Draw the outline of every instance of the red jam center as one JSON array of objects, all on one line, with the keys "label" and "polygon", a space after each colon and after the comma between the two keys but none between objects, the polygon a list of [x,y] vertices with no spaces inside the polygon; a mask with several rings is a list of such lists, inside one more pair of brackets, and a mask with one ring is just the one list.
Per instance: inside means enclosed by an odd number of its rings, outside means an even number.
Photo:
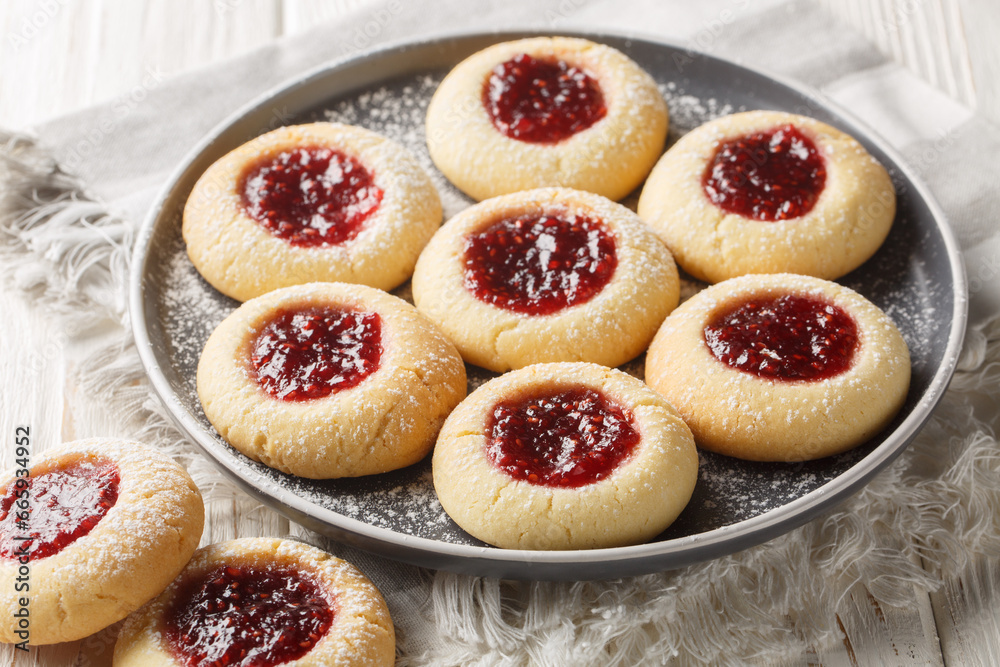
[{"label": "red jam center", "polygon": [[553,487],[576,488],[604,479],[629,457],[641,437],[628,410],[612,402],[599,392],[586,388],[574,388],[562,391],[548,391],[497,403],[487,425],[490,435],[487,444],[487,456],[495,466],[513,478],[534,484]]},{"label": "red jam center", "polygon": [[328,148],[306,147],[283,152],[272,158],[263,159],[244,174],[240,188],[243,206],[247,214],[276,236],[296,246],[314,246],[342,244],[356,237],[381,203],[383,191],[374,184],[372,174],[354,158]]},{"label": "red jam center", "polygon": [[166,635],[172,651],[186,667],[269,667],[298,659],[310,651],[328,631],[334,618],[334,612],[320,585],[308,577],[291,570],[276,570],[247,566],[221,566],[181,588],[166,616]]},{"label": "red jam center", "polygon": [[10,559],[38,560],[55,554],[90,532],[116,503],[119,495],[120,476],[116,465],[104,459],[83,459],[69,465],[23,479],[23,484],[19,487],[16,480],[8,486],[0,503],[0,556]]},{"label": "red jam center", "polygon": [[584,71],[561,60],[540,60],[526,54],[521,54],[495,67],[484,86],[483,103],[491,120],[498,131],[510,138],[533,143],[557,143],[589,127],[604,117],[608,113],[599,83]]},{"label": "red jam center", "polygon": [[610,280],[617,265],[614,236],[599,221],[581,216],[566,219],[559,217],[543,215],[506,219],[466,238],[464,286],[480,300],[498,307],[529,315],[548,315],[568,307],[586,302],[599,293]]},{"label": "red jam center", "polygon": [[320,398],[355,386],[378,369],[381,355],[381,319],[377,313],[352,311],[331,307],[282,312],[269,321],[250,345],[250,366],[253,377],[267,393],[278,399],[294,401]]},{"label": "red jam center", "polygon": [[812,209],[823,190],[826,178],[825,162],[812,141],[791,124],[768,131],[746,135],[721,144],[705,171],[702,181],[704,190],[711,201],[727,212],[762,221],[775,221],[799,217],[808,213]]},{"label": "red jam center", "polygon": [[820,380],[838,375],[850,367],[858,342],[857,328],[853,318],[840,308],[817,298],[786,295],[759,299],[752,299],[716,316],[704,329],[705,341],[716,358],[734,368],[764,378],[787,381]]}]

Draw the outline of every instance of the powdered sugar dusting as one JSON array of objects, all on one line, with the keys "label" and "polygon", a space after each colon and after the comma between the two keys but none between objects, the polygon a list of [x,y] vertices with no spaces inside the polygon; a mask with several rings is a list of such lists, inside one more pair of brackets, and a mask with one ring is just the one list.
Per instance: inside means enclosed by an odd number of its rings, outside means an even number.
[{"label": "powdered sugar dusting", "polygon": [[[195,389],[195,372],[202,347],[213,329],[237,304],[214,291],[194,270],[185,254],[177,217],[164,217],[159,224],[169,226],[169,242],[158,244],[147,274],[147,297],[159,308],[161,332],[153,345],[180,405],[200,424],[202,444],[259,493],[285,503],[292,501],[320,523],[358,532],[348,519],[403,537],[416,536],[453,544],[482,545],[455,526],[444,513],[433,490],[429,459],[403,470],[365,478],[317,481],[284,475],[239,455],[214,432],[203,415]],[[950,286],[934,283],[932,267],[922,266],[925,240],[913,236],[921,213],[903,205],[884,249],[864,266],[841,281],[882,307],[901,329],[913,355],[914,386],[901,415],[907,414],[919,401],[939,361],[937,356],[948,333]],[[844,455],[809,463],[781,464],[750,463],[702,452],[700,476],[692,501],[674,524],[658,540],[687,537],[752,518],[812,492],[845,473],[882,443],[886,434]],[[360,125],[402,143],[416,158],[440,193],[446,220],[473,202],[449,183],[432,163],[426,147],[424,117],[429,100],[445,72],[434,70],[378,83],[370,89],[331,100],[322,108],[294,122],[325,120]],[[734,88],[717,94],[731,96],[732,100],[693,94],[677,83],[661,80],[657,83],[671,111],[670,142],[707,120],[746,108],[741,102],[758,99]],[[469,391],[494,375],[469,367]],[[704,286],[682,275],[682,302]],[[644,359],[640,357],[623,368],[641,379]],[[394,293],[410,301],[408,283]]]},{"label": "powdered sugar dusting", "polygon": [[746,109],[742,106],[735,106],[730,103],[721,101],[714,97],[704,98],[687,93],[673,81],[658,83],[658,87],[662,95],[667,102],[670,115],[670,127],[668,143],[673,143],[676,139],[704,123]]},{"label": "powdered sugar dusting", "polygon": [[211,333],[238,304],[214,290],[200,275],[186,255],[183,240],[178,236],[164,255],[163,262],[159,269],[166,288],[162,292],[161,308],[164,315],[164,328],[171,346],[175,369],[181,371],[178,378],[183,388],[182,398],[186,404],[200,405],[195,388],[195,370],[205,342]]}]

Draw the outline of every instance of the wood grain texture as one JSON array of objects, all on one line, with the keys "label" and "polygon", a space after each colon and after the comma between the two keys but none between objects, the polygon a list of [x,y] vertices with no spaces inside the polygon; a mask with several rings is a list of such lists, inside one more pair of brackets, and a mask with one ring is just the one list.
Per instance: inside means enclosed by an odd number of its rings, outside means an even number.
[{"label": "wood grain texture", "polygon": [[991,667],[1000,664],[1000,557],[978,557],[958,576],[946,582],[942,589],[931,596],[945,664],[952,665]]},{"label": "wood grain texture", "polygon": [[938,667],[945,664],[940,648],[930,599],[925,592],[913,590],[910,604],[903,607],[891,607],[880,604],[864,589],[853,592],[844,600],[836,619],[840,640],[839,644],[810,649],[800,656],[780,663],[767,663],[775,667],[795,667],[801,665],[822,665],[826,667],[861,667],[869,665],[884,667],[903,667],[917,665],[931,667]]},{"label": "wood grain texture", "polygon": [[0,377],[3,381],[0,385],[0,432],[4,446],[0,447],[0,467],[5,470],[15,467],[13,447],[15,429],[22,426],[30,429],[31,451],[36,455],[62,441],[62,427],[64,412],[62,396],[66,378],[65,339],[52,335],[52,326],[38,310],[31,308],[24,298],[15,293],[3,292],[0,296],[0,311],[3,315],[3,326],[0,331]]},{"label": "wood grain texture", "polygon": [[955,9],[957,28],[965,37],[967,45],[967,59],[966,66],[974,83],[977,106],[984,115],[995,122],[1000,123],[1000,48],[996,45],[1000,34],[1000,2],[985,0],[957,0]]},{"label": "wood grain texture", "polygon": [[968,43],[962,14],[977,16],[984,13],[989,2],[974,2],[968,0],[965,7],[960,6],[960,0],[820,0],[821,5],[835,17],[847,23],[863,34],[888,56],[952,97],[972,108],[981,107],[973,77]]},{"label": "wood grain texture", "polygon": [[281,3],[277,0],[146,0],[142,2],[123,2],[116,0],[37,0],[33,2],[5,2],[0,10],[0,73],[0,126],[16,130],[98,102],[127,96],[151,75],[166,76],[245,52],[281,35]]},{"label": "wood grain texture", "polygon": [[[41,0],[34,2],[4,2],[0,9],[0,126],[19,129],[97,102],[128,95],[152,71],[165,76],[223,59],[350,12],[363,12],[371,0],[151,0],[124,2],[109,0]],[[1000,665],[1000,560],[980,559],[933,597],[914,590],[910,607],[880,608],[865,593],[852,596],[839,616],[843,642],[833,648],[810,651],[785,665]],[[864,33],[884,52],[948,94],[1000,121],[1000,62],[995,36],[1000,33],[999,4],[994,0],[820,0],[830,13]],[[8,443],[16,425],[30,424],[37,452],[64,439],[95,432],[110,432],[114,425],[94,421],[72,384],[72,370],[88,351],[89,342],[56,338],[44,317],[17,296],[0,291],[0,349],[19,352],[0,356],[0,433]],[[285,534],[301,531],[248,497],[238,501],[211,504],[207,509],[205,544],[247,534]],[[0,665],[109,665],[116,627],[81,641],[22,653],[0,645]],[[10,447],[0,447],[0,463],[10,468]]]}]

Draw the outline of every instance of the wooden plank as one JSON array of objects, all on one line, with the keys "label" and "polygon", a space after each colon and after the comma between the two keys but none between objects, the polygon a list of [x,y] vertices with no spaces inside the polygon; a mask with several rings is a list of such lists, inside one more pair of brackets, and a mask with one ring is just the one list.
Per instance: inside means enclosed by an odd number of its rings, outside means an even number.
[{"label": "wooden plank", "polygon": [[[0,290],[0,313],[4,313],[3,324],[0,328],[0,365],[0,440],[0,469],[9,470],[15,467],[15,445],[16,429],[26,426],[29,430],[31,458],[35,459],[47,449],[62,442],[63,403],[61,390],[65,377],[65,339],[55,334],[50,322],[15,291]],[[31,665],[43,658],[48,665],[67,664],[75,653],[74,647],[45,651],[45,656],[37,648],[28,653],[14,649],[11,645],[0,644],[0,665]]]},{"label": "wooden plank", "polygon": [[959,575],[946,581],[942,588],[931,595],[942,650],[946,664],[966,666],[992,666],[1000,664],[1000,557],[978,556]]},{"label": "wooden plank", "polygon": [[3,408],[0,415],[0,468],[6,470],[14,467],[14,447],[15,429],[24,426],[30,429],[30,447],[34,457],[62,441],[63,402],[61,389],[65,376],[65,337],[55,331],[49,321],[17,292],[6,290],[0,292],[0,313],[4,314],[4,322],[0,329],[0,370],[0,404]]},{"label": "wooden plank", "polygon": [[[142,2],[87,0],[64,2],[37,0],[33,2],[5,3],[0,15],[0,33],[5,40],[0,49],[0,86],[0,126],[17,129],[99,102],[141,93],[141,87],[180,71],[239,54],[268,42],[280,35],[281,0],[146,0]],[[33,73],[19,78],[9,73]]]},{"label": "wooden plank", "polygon": [[[92,76],[87,68],[92,65],[92,50],[84,47],[91,41],[88,36],[91,28],[90,16],[94,14],[94,3],[49,3],[37,2],[4,3],[4,11],[0,13],[0,34],[4,39],[0,53],[0,69],[4,74],[0,83],[4,87],[0,96],[0,124],[15,129],[57,114],[86,105],[93,99],[89,93]],[[69,44],[73,44],[74,52],[72,59],[66,57]],[[45,73],[43,79],[27,73]]]},{"label": "wooden plank", "polygon": [[904,607],[893,607],[880,604],[865,590],[847,596],[836,618],[841,641],[831,646],[811,648],[801,655],[782,661],[765,663],[777,667],[797,667],[803,665],[821,665],[825,667],[863,667],[877,664],[881,667],[907,667],[917,665],[928,667],[939,667],[944,665],[936,633],[932,607],[927,594],[917,590],[912,590],[912,602]]},{"label": "wooden plank", "polygon": [[949,71],[953,72],[955,77],[956,98],[962,101],[971,108],[977,108],[978,104],[972,72],[968,47],[962,20],[962,11],[957,0],[939,0],[937,4],[940,16],[937,20],[938,30],[945,34],[939,38],[941,42],[956,46],[947,49],[946,58],[949,63]]},{"label": "wooden plank", "polygon": [[977,108],[988,118],[1000,124],[1000,56],[998,56],[997,37],[1000,32],[1000,3],[995,0],[957,0],[961,10],[962,30],[966,40],[968,50],[966,56],[974,83]]},{"label": "wooden plank", "polygon": [[838,617],[851,664],[864,665],[920,665],[935,666],[943,664],[930,601],[926,593],[912,590],[912,604],[905,607],[892,607],[880,604],[867,592],[849,596],[847,603],[847,613],[842,612]]},{"label": "wooden plank", "polygon": [[[990,12],[1000,14],[1000,4],[993,3],[999,9],[988,9],[991,0],[820,0],[821,5],[832,15],[848,24],[866,37],[887,56],[952,97],[974,108],[982,106],[973,87],[969,48],[966,43],[962,16],[969,15],[978,25],[979,17]],[[997,61],[995,46],[990,42],[971,61]],[[992,84],[1000,77],[1000,63],[995,68],[983,66],[984,74],[976,77],[976,84],[984,77]],[[995,35],[1000,26],[1000,17],[997,24],[982,33]],[[1000,85],[993,85],[993,89],[1000,91]]]}]

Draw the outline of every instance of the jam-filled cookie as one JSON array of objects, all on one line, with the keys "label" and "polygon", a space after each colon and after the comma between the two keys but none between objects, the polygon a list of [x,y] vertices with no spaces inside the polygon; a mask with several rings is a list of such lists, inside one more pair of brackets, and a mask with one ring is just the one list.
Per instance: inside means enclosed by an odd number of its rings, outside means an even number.
[{"label": "jam-filled cookie", "polygon": [[182,230],[189,258],[204,278],[224,295],[243,301],[281,287],[317,281],[340,281],[364,284],[388,290],[407,280],[421,250],[442,221],[440,200],[428,176],[404,147],[373,132],[356,127],[326,122],[282,127],[249,141],[212,164],[195,185],[184,208]]},{"label": "jam-filled cookie", "polygon": [[258,665],[364,667],[392,666],[395,659],[395,630],[385,602],[377,589],[356,567],[310,545],[273,538],[244,538],[205,547],[197,552],[182,573],[159,597],[129,616],[120,633],[114,654],[114,667],[189,667],[195,665],[224,665],[232,667],[249,667]]},{"label": "jam-filled cookie", "polygon": [[757,461],[803,461],[841,453],[870,439],[889,424],[906,399],[911,372],[907,344],[890,318],[860,294],[838,284],[806,276],[773,274],[743,276],[714,285],[686,301],[665,321],[649,349],[646,360],[645,381],[676,407],[692,430],[699,446],[722,454]]},{"label": "jam-filled cookie", "polygon": [[481,386],[456,408],[444,425],[433,454],[433,483],[443,508],[468,533],[498,547],[537,550],[603,548],[643,542],[659,534],[677,517],[690,499],[697,477],[698,458],[691,432],[670,404],[635,378],[620,371],[588,363],[538,364],[500,376]]},{"label": "jam-filled cookie", "polygon": [[0,642],[41,645],[78,640],[115,623],[160,593],[184,567],[200,541],[204,517],[202,497],[186,471],[159,451],[136,442],[99,439],[74,441],[45,452],[33,461],[28,476],[10,471],[4,476],[0,520]]},{"label": "jam-filled cookie", "polygon": [[633,61],[613,48],[578,38],[540,37],[496,44],[475,54],[456,66],[445,78],[430,101],[426,123],[428,147],[435,165],[461,190],[476,200],[527,189],[556,186],[587,190],[617,200],[628,194],[641,183],[662,152],[668,125],[668,109],[653,79]]},{"label": "jam-filled cookie", "polygon": [[465,367],[456,349],[436,327],[405,301],[373,288],[342,283],[313,283],[278,290],[244,303],[218,326],[207,342],[198,364],[197,390],[207,418],[226,441],[251,458],[288,473],[309,478],[351,477],[385,472],[413,464],[428,454],[445,416],[466,395]]},{"label": "jam-filled cookie", "polygon": [[470,207],[447,222],[432,239],[418,261],[412,284],[415,304],[452,339],[467,362],[498,372],[539,362],[587,361],[615,367],[637,356],[646,347],[665,316],[679,303],[678,273],[668,249],[630,210],[596,194],[548,187],[494,198]]},{"label": "jam-filled cookie", "polygon": [[683,269],[700,280],[715,282],[750,273],[796,273],[832,280],[858,267],[876,252],[888,234],[895,215],[896,197],[889,174],[855,139],[830,126],[806,117],[780,112],[758,111],[730,115],[705,124],[681,138],[659,161],[643,187],[638,206],[639,215],[662,237]]}]

